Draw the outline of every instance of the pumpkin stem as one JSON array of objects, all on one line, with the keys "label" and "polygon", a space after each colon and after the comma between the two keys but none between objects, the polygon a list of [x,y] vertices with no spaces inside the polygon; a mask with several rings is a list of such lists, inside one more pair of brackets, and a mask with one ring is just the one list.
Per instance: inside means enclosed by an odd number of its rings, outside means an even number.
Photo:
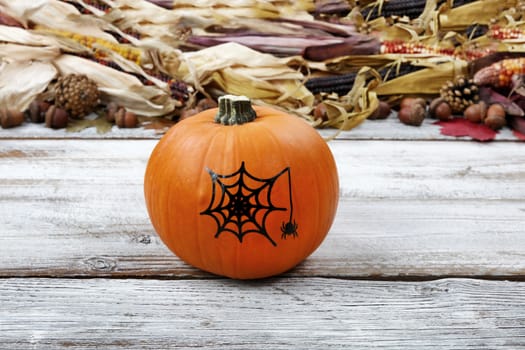
[{"label": "pumpkin stem", "polygon": [[256,113],[252,107],[250,99],[245,96],[225,95],[218,98],[218,111],[215,117],[215,122],[225,125],[235,125],[253,121],[256,117]]}]

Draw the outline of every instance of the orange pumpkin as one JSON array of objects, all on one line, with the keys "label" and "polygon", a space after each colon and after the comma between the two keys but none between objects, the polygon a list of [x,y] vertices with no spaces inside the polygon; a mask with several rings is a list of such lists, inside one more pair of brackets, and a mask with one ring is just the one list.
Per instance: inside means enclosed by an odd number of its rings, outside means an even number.
[{"label": "orange pumpkin", "polygon": [[330,229],[336,212],[339,188],[336,164],[327,144],[312,127],[299,118],[268,107],[252,106],[248,98],[227,95],[219,98],[219,108],[207,110],[180,122],[171,128],[158,143],[150,156],[145,175],[144,187],[146,204],[152,224],[166,246],[187,263],[211,273],[238,279],[262,278],[282,273],[294,267],[317,249]]}]

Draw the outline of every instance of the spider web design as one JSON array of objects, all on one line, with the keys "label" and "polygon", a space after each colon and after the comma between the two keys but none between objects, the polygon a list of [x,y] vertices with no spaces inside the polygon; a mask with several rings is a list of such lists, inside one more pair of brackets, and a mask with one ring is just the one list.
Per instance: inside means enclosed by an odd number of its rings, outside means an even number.
[{"label": "spider web design", "polygon": [[276,242],[271,238],[266,229],[266,220],[269,214],[275,211],[285,211],[289,208],[275,206],[272,202],[272,193],[275,183],[283,174],[288,173],[288,182],[290,197],[290,222],[293,209],[291,200],[290,169],[287,167],[271,178],[257,178],[248,172],[243,161],[239,169],[231,174],[225,175],[217,174],[212,169],[207,169],[212,181],[212,194],[209,206],[199,214],[211,216],[217,224],[216,239],[224,232],[229,232],[235,235],[241,243],[245,235],[252,233],[260,234],[268,239],[273,246],[277,246]]}]

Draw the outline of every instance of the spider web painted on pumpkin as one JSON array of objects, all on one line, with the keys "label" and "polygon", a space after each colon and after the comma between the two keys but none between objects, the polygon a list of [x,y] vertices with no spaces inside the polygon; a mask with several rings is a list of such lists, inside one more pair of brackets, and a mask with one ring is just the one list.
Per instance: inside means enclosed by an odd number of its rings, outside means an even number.
[{"label": "spider web painted on pumpkin", "polygon": [[[283,174],[287,172],[290,198],[290,219],[288,223],[282,223],[283,239],[288,235],[283,228],[298,227],[295,223],[291,224],[293,208],[291,200],[290,169],[287,167],[271,178],[258,178],[247,172],[244,161],[237,171],[227,175],[218,174],[210,169],[207,170],[212,180],[212,194],[209,207],[199,214],[208,215],[214,219],[217,225],[216,239],[224,232],[232,233],[242,242],[245,235],[252,233],[259,234],[265,237],[275,246],[277,245],[267,232],[266,221],[269,214],[275,211],[285,211],[289,208],[275,206],[272,200],[272,193],[275,183]],[[296,237],[298,233],[294,230],[291,234]]]}]

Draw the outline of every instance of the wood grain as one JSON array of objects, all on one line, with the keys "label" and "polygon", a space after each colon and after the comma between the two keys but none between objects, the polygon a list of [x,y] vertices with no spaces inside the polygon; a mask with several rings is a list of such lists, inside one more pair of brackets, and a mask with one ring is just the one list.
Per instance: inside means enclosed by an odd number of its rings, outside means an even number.
[{"label": "wood grain", "polygon": [[228,280],[42,279],[15,279],[0,279],[0,342],[5,349],[163,349],[196,348],[231,349],[334,349],[338,348],[406,350],[415,349],[523,349],[525,345],[525,290],[521,283],[513,282],[452,279],[424,282],[355,281],[317,278],[281,278],[251,282],[240,282]]},{"label": "wood grain", "polygon": [[[372,141],[336,141],[329,143],[338,163],[341,181],[341,201],[335,222],[325,242],[306,262],[288,273],[293,276],[378,277],[479,276],[518,278],[525,276],[525,153],[520,143],[494,143],[490,145],[470,142]],[[0,212],[4,213],[0,218],[0,277],[39,276],[155,276],[202,277],[207,275],[182,263],[165,248],[149,223],[142,194],[143,175],[147,159],[157,140],[0,140]]]}]

